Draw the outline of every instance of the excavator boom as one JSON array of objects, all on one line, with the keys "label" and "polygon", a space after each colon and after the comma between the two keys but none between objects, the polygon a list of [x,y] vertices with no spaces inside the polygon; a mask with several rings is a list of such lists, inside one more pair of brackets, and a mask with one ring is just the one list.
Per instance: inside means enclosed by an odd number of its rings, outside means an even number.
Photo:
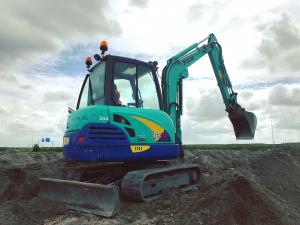
[{"label": "excavator boom", "polygon": [[[208,54],[218,85],[220,91],[230,120],[232,123],[235,133],[236,139],[253,139],[254,137],[257,121],[255,114],[251,112],[248,112],[237,103],[237,93],[233,91],[231,82],[226,70],[222,53],[222,49],[213,33],[203,40],[188,47],[168,60],[167,64],[163,70],[162,81],[162,90],[164,102],[164,109],[171,117],[176,127],[176,137],[179,143],[181,143],[181,132],[180,117],[182,114],[182,79],[187,78],[188,76],[188,67],[196,62],[205,55]],[[199,47],[200,44],[207,40],[209,42]]]}]

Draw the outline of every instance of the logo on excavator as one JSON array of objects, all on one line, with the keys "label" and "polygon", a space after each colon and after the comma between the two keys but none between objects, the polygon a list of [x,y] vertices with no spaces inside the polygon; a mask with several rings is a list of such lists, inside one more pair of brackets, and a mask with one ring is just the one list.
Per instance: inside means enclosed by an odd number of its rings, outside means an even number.
[{"label": "logo on excavator", "polygon": [[101,121],[108,121],[110,119],[108,117],[104,116],[100,116],[99,119]]},{"label": "logo on excavator", "polygon": [[161,138],[161,134],[159,133],[152,133],[152,137],[156,140],[159,140]]},{"label": "logo on excavator", "polygon": [[78,122],[86,120],[88,120],[87,116],[85,115],[81,116],[79,116],[73,117],[75,116],[71,117],[71,121],[74,122]]},{"label": "logo on excavator", "polygon": [[189,57],[185,59],[181,60],[181,64],[182,63],[185,65],[191,62],[192,60],[193,62],[194,57],[192,56],[190,57]]}]

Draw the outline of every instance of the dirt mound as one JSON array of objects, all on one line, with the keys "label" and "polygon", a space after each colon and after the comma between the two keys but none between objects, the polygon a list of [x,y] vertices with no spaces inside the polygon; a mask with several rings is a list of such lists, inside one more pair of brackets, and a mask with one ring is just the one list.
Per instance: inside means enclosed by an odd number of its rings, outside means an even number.
[{"label": "dirt mound", "polygon": [[13,167],[18,166],[18,167],[31,165],[32,164],[39,164],[46,163],[55,162],[63,158],[62,153],[54,152],[33,153],[16,153],[0,152],[0,168]]},{"label": "dirt mound", "polygon": [[202,224],[250,224],[283,224],[283,223],[280,217],[280,212],[265,194],[263,189],[254,183],[250,182],[247,178],[241,175],[235,175],[231,176],[227,175],[225,179],[211,183],[203,187],[200,192],[194,197],[200,198],[200,201],[193,201],[188,207],[184,209],[183,215],[192,212],[194,213],[195,218],[189,221],[202,221]]},{"label": "dirt mound", "polygon": [[[26,167],[24,161],[19,161],[20,157],[16,157],[17,163],[12,160],[11,161],[13,165],[22,164],[23,166],[9,166],[6,164],[0,168],[0,175],[1,179],[0,186],[0,225],[21,224],[41,224],[42,220],[52,215],[58,215],[62,213],[66,213],[66,209],[63,205],[55,204],[38,198],[39,186],[38,178],[50,176],[54,177],[61,178],[64,164],[62,160],[56,160],[55,163],[52,159],[56,156],[51,156],[50,163],[45,163],[43,160],[42,163],[37,163],[36,159],[42,158],[39,156],[31,155],[35,157],[30,158],[27,156],[25,161],[30,163]],[[9,154],[6,158],[12,159]]]},{"label": "dirt mound", "polygon": [[259,184],[263,187],[265,192],[281,211],[281,217],[285,219],[285,224],[300,224],[300,150],[279,150],[262,155],[250,164],[250,169],[254,181]]},{"label": "dirt mound", "polygon": [[122,201],[120,213],[111,219],[102,218],[70,212],[63,205],[49,202],[37,197],[39,189],[38,177],[47,177],[60,178],[66,166],[60,157],[56,155],[50,156],[33,156],[25,160],[19,159],[15,162],[11,156],[0,156],[0,225],[33,224],[64,225],[105,224],[198,224],[225,225],[234,224],[249,225],[256,224],[260,225],[300,224],[300,150],[284,149],[273,151],[228,151],[187,151],[187,160],[200,164],[203,174],[203,182],[194,190],[188,193],[183,193],[176,190],[168,190],[160,200],[146,203],[133,203]]}]

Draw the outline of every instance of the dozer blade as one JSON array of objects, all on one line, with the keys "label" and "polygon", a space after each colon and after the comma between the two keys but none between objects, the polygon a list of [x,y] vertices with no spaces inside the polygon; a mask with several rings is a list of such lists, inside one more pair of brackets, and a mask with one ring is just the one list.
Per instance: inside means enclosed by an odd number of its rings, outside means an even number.
[{"label": "dozer blade", "polygon": [[257,123],[257,119],[254,113],[245,111],[245,110],[240,109],[242,110],[232,111],[230,111],[228,116],[231,121],[233,125],[236,138],[236,139],[241,140],[253,139],[254,137]]},{"label": "dozer blade", "polygon": [[39,196],[46,199],[59,202],[66,203],[68,208],[78,211],[102,216],[106,217],[110,217],[114,215],[118,212],[119,208],[119,190],[118,186],[114,185],[105,185],[90,183],[80,182],[76,181],[64,180],[45,178],[40,178],[40,191]]}]

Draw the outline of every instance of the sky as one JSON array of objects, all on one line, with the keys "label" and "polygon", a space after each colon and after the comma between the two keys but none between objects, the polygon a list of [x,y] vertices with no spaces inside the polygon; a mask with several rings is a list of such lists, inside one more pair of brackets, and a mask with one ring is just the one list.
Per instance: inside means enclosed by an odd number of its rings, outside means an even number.
[{"label": "sky", "polygon": [[162,1],[154,0],[92,0],[88,1],[72,0],[29,0],[25,1],[11,0],[0,0],[0,146],[29,147],[43,137],[51,137],[55,146],[62,146],[62,138],[66,127],[67,107],[75,108],[80,88],[86,72],[84,63],[86,55],[92,55],[98,52],[98,42],[106,39],[109,44],[109,53],[148,61],[158,60],[160,72],[169,58],[190,45],[214,33],[222,47],[225,64],[234,89],[238,94],[238,103],[256,114],[258,121],[255,139],[251,141],[236,141],[231,123],[227,116],[208,57],[204,57],[188,69],[191,76],[184,80],[184,105],[182,121],[183,139],[184,144],[199,143],[282,143],[300,141],[300,5],[298,0],[253,0],[249,1],[229,0],[166,0]]}]

